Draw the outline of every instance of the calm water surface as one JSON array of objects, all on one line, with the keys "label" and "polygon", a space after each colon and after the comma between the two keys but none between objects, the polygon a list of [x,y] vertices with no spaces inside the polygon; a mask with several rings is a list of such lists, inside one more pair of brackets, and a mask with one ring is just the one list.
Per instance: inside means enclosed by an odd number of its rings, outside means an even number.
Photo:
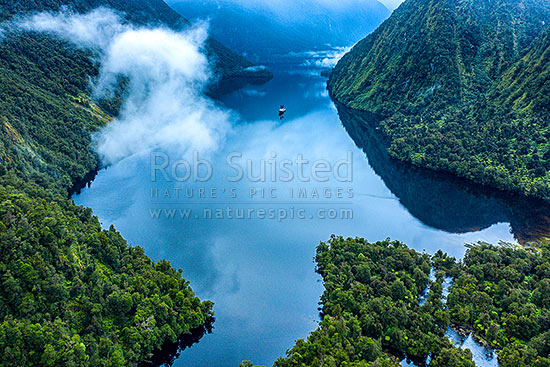
[{"label": "calm water surface", "polygon": [[[302,65],[309,60],[297,59],[290,63],[287,59],[284,65],[269,65],[276,77],[266,85],[247,87],[223,98],[223,105],[235,113],[234,127],[223,146],[205,156],[213,162],[213,177],[207,182],[173,183],[160,178],[153,182],[150,173],[150,156],[132,157],[100,172],[92,186],[73,198],[78,204],[91,207],[106,228],[113,223],[131,244],[143,246],[152,259],[165,258],[182,270],[199,297],[215,302],[216,319],[213,332],[181,354],[175,366],[236,366],[245,358],[257,364],[270,365],[300,338],[305,338],[318,324],[318,302],[323,288],[312,261],[317,244],[334,234],[364,237],[372,241],[390,237],[404,242],[416,250],[432,253],[440,249],[460,259],[465,251],[464,244],[479,241],[496,243],[500,240],[528,242],[546,234],[549,210],[543,205],[488,191],[455,179],[413,168],[389,159],[371,117],[355,115],[336,107],[329,99],[320,70]],[[258,183],[247,179],[228,183],[227,174],[233,175],[225,160],[228,152],[242,152],[241,164],[247,157],[257,163],[277,155],[276,160],[295,159],[300,153],[311,162],[322,158],[333,165],[351,155],[353,162],[353,182],[341,182],[332,177],[326,182],[272,181]],[[226,210],[229,205],[233,210],[244,209],[285,211],[287,218],[215,218],[216,209]],[[328,215],[330,208],[335,212],[352,209],[353,218],[321,219],[320,211]],[[276,191],[277,197],[248,196],[251,188],[260,193],[262,188],[267,192]],[[289,110],[283,122],[278,119],[277,111],[281,103]],[[304,218],[289,219],[291,209],[303,209]],[[308,197],[294,198],[289,192],[306,188]],[[199,197],[199,190],[209,190],[216,188],[216,196]],[[165,152],[172,158],[189,157],[182,152]],[[314,191],[331,193],[330,197],[312,197]],[[153,194],[167,189],[171,197]],[[191,211],[189,218],[181,219],[182,211]],[[171,219],[170,209],[179,211]],[[212,218],[203,215],[212,209]],[[336,197],[339,190],[345,194],[340,198]],[[175,193],[177,188],[181,189],[179,198]]]}]

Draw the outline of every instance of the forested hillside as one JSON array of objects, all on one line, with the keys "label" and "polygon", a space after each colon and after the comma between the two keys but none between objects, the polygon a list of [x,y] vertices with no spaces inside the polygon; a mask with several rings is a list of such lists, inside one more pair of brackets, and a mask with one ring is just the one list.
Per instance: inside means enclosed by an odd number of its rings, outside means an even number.
[{"label": "forested hillside", "polygon": [[19,176],[26,180],[32,180],[40,184],[57,185],[60,189],[67,188],[98,166],[97,158],[91,149],[91,133],[109,121],[110,117],[95,104],[86,99],[85,94],[88,88],[88,75],[97,75],[97,66],[92,63],[86,53],[72,48],[66,43],[36,34],[19,34],[5,39],[0,45],[0,116],[2,127],[0,138],[2,170],[17,170]]},{"label": "forested hillside", "polygon": [[[399,366],[397,357],[406,356],[420,363],[424,362],[429,355],[431,359],[430,366],[443,367],[474,366],[471,353],[452,345],[444,334],[449,326],[460,327],[472,332],[485,343],[497,349],[500,366],[548,366],[550,362],[550,334],[548,327],[550,305],[549,288],[550,249],[547,244],[537,251],[482,245],[471,248],[460,263],[440,251],[431,257],[408,249],[403,243],[386,241],[371,243],[359,238],[333,237],[329,241],[318,245],[316,259],[318,273],[323,277],[325,288],[321,301],[323,319],[318,328],[305,340],[300,340],[274,366]],[[452,277],[454,281],[445,305],[442,286],[445,276]],[[428,298],[422,303],[419,298],[428,286]],[[433,267],[436,279],[430,282],[428,275]]]},{"label": "forested hillside", "polygon": [[549,101],[550,91],[550,26],[545,31],[533,44],[525,55],[504,73],[492,91],[491,99],[494,100],[495,109],[501,106],[506,109],[504,112],[511,112],[516,111],[518,117],[528,117],[532,115],[550,116],[550,105]]},{"label": "forested hillside", "polygon": [[[0,366],[45,365],[50,366],[130,366],[146,359],[166,342],[174,342],[182,335],[204,327],[213,318],[212,303],[198,299],[181,273],[165,261],[152,262],[139,247],[130,247],[115,229],[103,230],[91,210],[78,207],[67,199],[67,191],[72,185],[98,166],[97,158],[90,148],[91,133],[108,123],[118,111],[121,95],[108,100],[94,101],[87,98],[89,91],[89,77],[97,76],[98,68],[87,51],[77,50],[68,43],[34,33],[8,33],[0,44],[0,280]],[[17,10],[49,9],[59,3],[20,1],[1,4],[2,18],[6,19]],[[148,7],[132,8],[136,19],[147,16]],[[170,13],[159,6],[159,21],[169,20]],[[97,6],[95,2],[75,2],[75,6]],[[128,2],[134,5],[162,3],[161,2]]]},{"label": "forested hillside", "polygon": [[130,247],[115,229],[102,230],[98,220],[90,210],[75,206],[51,187],[44,188],[32,182],[26,182],[16,177],[15,171],[0,176],[0,280],[0,366],[130,366],[147,358],[151,352],[158,349],[167,341],[176,341],[178,337],[206,324],[212,316],[212,303],[199,301],[180,273],[166,261],[153,263],[139,247]]},{"label": "forested hillside", "polygon": [[467,0],[407,0],[374,32],[358,44],[336,66],[329,82],[329,88],[333,97],[346,106],[381,114],[381,127],[391,141],[390,151],[393,156],[417,165],[450,172],[491,186],[550,199],[550,148],[547,131],[549,115],[550,95],[545,92],[550,83],[547,71],[550,67],[548,27],[550,23],[550,3],[544,0]]},{"label": "forested hillside", "polygon": [[[124,15],[126,20],[134,24],[160,26],[158,25],[166,25],[174,29],[181,29],[190,25],[189,21],[173,10],[162,0],[134,0],[130,1],[120,0],[21,0],[17,1],[1,0],[0,5],[0,21],[5,21],[16,15],[44,11],[58,11],[63,5],[81,13],[88,12],[99,7],[107,7],[120,12]],[[228,78],[241,77],[264,80],[273,76],[267,70],[252,72],[245,69],[254,65],[242,56],[230,50],[215,39],[211,38],[207,40],[206,48],[216,72],[220,78]]]},{"label": "forested hillside", "polygon": [[174,11],[162,0],[136,0],[132,1],[118,0],[24,0],[14,1],[2,0],[0,2],[1,8],[0,12],[3,20],[8,19],[15,15],[28,12],[57,11],[63,6],[70,6],[76,11],[82,13],[88,12],[98,7],[108,7],[125,13],[127,20],[139,24],[164,24],[174,27],[187,25],[187,21]]}]

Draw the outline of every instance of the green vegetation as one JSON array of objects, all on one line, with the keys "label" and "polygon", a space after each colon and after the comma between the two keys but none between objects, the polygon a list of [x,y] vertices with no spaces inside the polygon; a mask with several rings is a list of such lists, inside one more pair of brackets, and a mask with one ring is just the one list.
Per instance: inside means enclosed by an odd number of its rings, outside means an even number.
[{"label": "green vegetation", "polygon": [[166,341],[176,341],[179,336],[205,324],[212,315],[211,302],[201,302],[193,293],[186,280],[166,261],[153,263],[140,247],[130,247],[113,227],[104,231],[90,210],[76,206],[61,195],[30,182],[25,182],[10,173],[0,177],[0,282],[0,365],[7,366],[40,365],[50,366],[127,366],[144,359]]},{"label": "green vegetation", "polygon": [[448,298],[448,306],[452,323],[467,326],[486,344],[499,349],[499,362],[502,367],[527,366],[550,366],[550,245],[545,245],[539,249],[530,251],[484,245],[470,249],[462,264],[458,266],[459,275],[455,280]]},{"label": "green vegetation", "polygon": [[[90,52],[75,49],[68,43],[34,33],[6,34],[0,46],[0,284],[0,366],[45,365],[52,366],[130,366],[149,358],[151,353],[167,342],[175,342],[180,336],[189,334],[212,321],[212,302],[198,300],[181,274],[166,261],[152,262],[140,247],[130,247],[115,229],[103,230],[91,210],[79,207],[67,198],[67,190],[90,171],[97,168],[98,161],[90,146],[92,133],[109,122],[119,109],[122,94],[107,100],[93,102],[89,97],[89,78],[98,75],[98,65],[92,61]],[[38,11],[53,5],[48,2],[19,1],[1,4],[2,15],[5,19],[16,6],[35,6]],[[92,7],[91,2],[81,2]]]},{"label": "green vegetation", "polygon": [[[123,91],[109,100],[100,100],[97,104],[85,98],[89,91],[89,77],[97,77],[99,65],[91,61],[92,53],[76,49],[68,43],[35,33],[12,34],[8,32],[0,44],[0,128],[3,133],[0,137],[0,157],[3,169],[17,168],[22,177],[40,183],[47,182],[69,187],[99,165],[90,147],[90,134],[109,121],[112,115],[116,115],[123,96]],[[22,0],[17,2],[7,1],[0,3],[0,21],[8,21],[12,16],[42,11],[56,11],[63,5],[69,5],[77,11],[86,12],[101,6],[107,6],[124,13],[127,21],[139,24],[165,24],[175,28],[187,27],[189,23],[160,0],[125,1],[121,0],[66,1],[56,0],[40,1]],[[218,75],[222,75],[220,81],[241,79],[252,80],[271,78],[271,73],[266,70],[256,73],[245,70],[251,63],[226,48],[215,40],[209,39],[207,49]],[[220,89],[226,88],[221,82]]]},{"label": "green vegetation", "polygon": [[[444,366],[474,366],[469,353],[452,347],[451,343],[443,335],[449,324],[449,314],[441,301],[443,276],[431,285],[428,299],[421,307],[418,298],[430,282],[428,277],[431,269],[430,257],[416,252],[397,242],[384,241],[370,244],[363,239],[332,237],[328,243],[321,243],[317,249],[316,261],[318,272],[323,278],[326,289],[321,298],[322,310],[322,320],[318,329],[311,334],[306,341],[298,340],[295,346],[287,352],[287,358],[281,358],[274,365],[279,367],[304,366],[398,366],[397,361],[392,355],[405,355],[418,360],[425,360],[430,352],[434,361],[431,365]],[[444,361],[454,361],[458,364],[449,364]]]},{"label": "green vegetation", "polygon": [[[20,0],[16,1],[6,0],[0,0],[0,21],[5,21],[16,15],[45,11],[57,11],[63,6],[67,6],[80,13],[88,12],[99,7],[107,7],[120,12],[128,22],[142,25],[165,26],[178,30],[188,27],[190,22],[173,10],[162,0],[46,0]],[[267,70],[262,70],[254,73],[243,70],[254,65],[242,56],[232,51],[213,38],[209,38],[206,43],[206,51],[214,68],[214,72],[222,81],[227,78],[239,78],[266,81],[273,77],[272,73]]]},{"label": "green vegetation", "polygon": [[407,0],[374,32],[358,44],[336,66],[328,83],[333,98],[349,107],[380,114],[382,131],[390,140],[390,153],[393,157],[432,169],[446,171],[490,186],[544,198],[550,198],[550,137],[548,122],[550,118],[550,56],[550,3],[545,0]]},{"label": "green vegetation", "polygon": [[[352,239],[333,236],[329,242],[318,245],[316,259],[318,273],[324,278],[325,290],[321,298],[322,320],[318,328],[305,340],[300,340],[287,352],[287,356],[276,361],[275,366],[281,367],[298,366],[398,366],[396,356],[406,356],[417,361],[423,361],[431,354],[430,366],[443,367],[474,366],[470,351],[454,347],[443,334],[452,325],[472,330],[477,338],[497,349],[501,366],[548,366],[550,362],[550,245],[545,245],[537,250],[531,250],[483,245],[470,248],[461,263],[439,251],[432,257],[407,248],[403,243],[387,240],[371,244],[360,238]],[[444,275],[455,278],[446,305],[442,300]],[[422,304],[417,300],[428,285],[428,299]],[[435,269],[436,281],[430,281],[428,277],[431,268]]]},{"label": "green vegetation", "polygon": [[2,170],[17,170],[20,177],[45,185],[58,185],[62,187],[68,187],[99,165],[97,159],[91,150],[91,133],[106,123],[101,117],[104,113],[93,115],[90,109],[75,100],[75,96],[88,89],[88,75],[97,75],[97,66],[89,61],[89,56],[84,52],[72,49],[68,44],[35,34],[21,34],[5,40],[0,46],[0,120],[2,133],[0,137],[0,158],[2,162]]},{"label": "green vegetation", "polygon": [[107,7],[121,12],[125,15],[127,20],[136,24],[148,24],[167,25],[174,27],[187,25],[187,21],[174,11],[162,0],[135,0],[131,1],[119,0],[20,0],[18,1],[0,0],[0,19],[4,20],[9,19],[15,15],[23,15],[28,12],[58,11],[63,6],[69,6],[79,13],[84,13],[99,7]]}]

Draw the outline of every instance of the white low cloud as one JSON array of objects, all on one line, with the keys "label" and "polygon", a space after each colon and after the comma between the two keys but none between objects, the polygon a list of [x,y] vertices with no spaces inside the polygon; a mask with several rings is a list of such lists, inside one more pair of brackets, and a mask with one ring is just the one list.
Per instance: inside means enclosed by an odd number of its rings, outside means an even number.
[{"label": "white low cloud", "polygon": [[343,56],[351,50],[351,47],[340,47],[329,51],[325,51],[324,53],[319,53],[316,58],[315,63],[316,61],[316,66],[324,68],[331,68],[335,66],[340,60]]},{"label": "white low cloud", "polygon": [[400,6],[403,1],[405,0],[380,0],[380,2],[384,4],[388,9],[393,10]]},{"label": "white low cloud", "polygon": [[201,50],[207,35],[206,28],[202,26],[180,32],[162,28],[141,28],[122,23],[119,15],[110,10],[102,8],[86,14],[74,14],[65,9],[58,13],[43,13],[18,21],[17,26],[22,29],[46,32],[70,41],[80,47],[93,48],[99,51],[101,66],[99,78],[94,84],[95,95],[100,96],[112,90],[119,76],[124,75],[129,83],[129,94],[122,107],[119,117],[94,136],[96,148],[104,164],[112,164],[132,155],[144,153],[156,148],[177,149],[180,154],[190,150],[210,151],[216,149],[224,140],[225,136],[231,128],[229,113],[215,106],[203,93],[210,76],[208,60]]},{"label": "white low cloud", "polygon": [[53,34],[73,42],[80,47],[91,47],[105,49],[116,34],[123,32],[129,26],[124,26],[118,13],[106,8],[99,8],[88,13],[84,14],[73,13],[69,8],[65,7],[60,12],[54,13],[44,12],[28,17],[16,20],[15,23],[16,27],[23,30],[43,32]]},{"label": "white low cloud", "polygon": [[304,63],[304,66],[325,69],[333,68],[343,56],[351,50],[351,47],[336,47],[328,50],[318,51],[311,51],[299,53],[290,53],[294,56],[307,59]]}]

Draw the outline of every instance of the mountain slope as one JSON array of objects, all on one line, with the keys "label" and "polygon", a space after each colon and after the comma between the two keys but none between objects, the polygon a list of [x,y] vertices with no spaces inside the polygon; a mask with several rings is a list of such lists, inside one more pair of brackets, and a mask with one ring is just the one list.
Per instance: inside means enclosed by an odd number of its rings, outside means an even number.
[{"label": "mountain slope", "polygon": [[506,72],[502,76],[494,88],[493,97],[496,104],[507,107],[511,110],[517,110],[522,115],[541,114],[539,115],[550,116],[550,27],[544,33],[532,46],[527,54],[518,61]]},{"label": "mountain slope", "polygon": [[174,27],[186,25],[188,22],[173,10],[162,0],[135,0],[131,1],[119,0],[22,0],[16,1],[2,0],[0,3],[0,12],[2,20],[8,19],[12,16],[27,12],[58,11],[63,6],[70,6],[76,11],[82,13],[87,12],[101,6],[108,7],[125,13],[128,20],[135,23],[141,24],[162,23]]},{"label": "mountain slope", "polygon": [[[66,188],[79,181],[89,172],[99,166],[96,155],[90,149],[90,134],[109,121],[112,115],[116,115],[121,99],[121,95],[112,100],[92,101],[85,97],[90,93],[88,76],[96,77],[100,66],[92,60],[91,53],[76,49],[69,43],[34,33],[6,33],[0,45],[0,122],[5,135],[0,135],[0,144],[3,148],[0,154],[3,164],[17,169],[23,178],[40,182],[52,180]],[[44,11],[58,11],[64,4],[76,11],[86,12],[101,6],[108,6],[122,13],[126,20],[138,24],[168,25],[176,29],[189,26],[188,21],[175,12],[161,0],[138,0],[129,2],[124,0],[52,0],[38,1],[28,0],[10,1],[0,0],[0,21],[6,21],[13,17]],[[220,90],[228,88],[225,84],[270,78],[272,74],[265,70],[258,72],[247,70],[253,64],[231,51],[214,39],[208,39],[208,48],[211,62],[216,66],[214,83],[219,83],[211,88]],[[37,108],[29,109],[21,107],[32,104]]]},{"label": "mountain slope", "polygon": [[367,108],[372,111],[387,114],[406,109],[411,102],[416,107],[423,107],[431,104],[468,102],[474,99],[520,57],[538,34],[546,27],[543,22],[550,16],[550,4],[541,0],[528,0],[519,2],[514,0],[408,0],[396,12],[374,32],[356,46],[337,66],[330,81],[330,86],[335,97],[344,101],[352,107]]},{"label": "mountain slope", "polygon": [[275,4],[265,3],[240,3],[233,0],[171,0],[167,2],[177,11],[193,20],[197,19],[208,20],[212,35],[237,52],[245,53],[251,60],[269,62],[274,56],[294,52],[299,52],[325,49],[327,45],[347,47],[360,40],[390,15],[388,9],[376,0],[348,0],[337,6],[316,1],[289,1]]},{"label": "mountain slope", "polygon": [[[45,365],[50,366],[133,366],[146,359],[166,342],[173,342],[182,336],[204,328],[212,318],[212,303],[197,298],[180,272],[165,261],[153,262],[140,247],[130,247],[115,229],[104,230],[90,209],[78,207],[67,198],[67,192],[73,184],[98,166],[97,157],[91,149],[91,134],[109,122],[118,109],[120,96],[114,100],[93,102],[86,97],[89,93],[89,77],[97,76],[99,65],[92,61],[88,52],[76,49],[69,43],[35,33],[5,34],[0,47],[0,366]],[[7,5],[34,6],[28,0]],[[131,16],[147,18],[146,9]],[[10,13],[2,6],[2,16],[8,18]],[[36,1],[38,8],[52,3]]]},{"label": "mountain slope", "polygon": [[548,57],[546,51],[549,40],[547,31],[550,20],[550,3],[542,0],[442,0],[408,0],[385,22],[341,60],[332,73],[328,88],[335,99],[349,107],[373,112],[382,115],[381,126],[392,142],[390,149],[392,156],[421,166],[448,171],[487,185],[550,199],[550,164],[546,133],[548,116],[547,95],[535,87],[547,84]]},{"label": "mountain slope", "polygon": [[[25,0],[13,1],[1,0],[0,5],[0,20],[6,20],[15,15],[21,15],[29,12],[52,11],[57,11],[63,6],[68,6],[80,13],[87,12],[99,7],[107,7],[121,12],[129,22],[142,25],[166,25],[174,29],[181,29],[190,25],[189,21],[173,10],[163,0],[134,0],[130,1],[120,0],[47,0],[43,1]],[[215,39],[209,39],[206,46],[206,50],[209,55],[215,70],[221,78],[239,76],[255,78],[270,78],[271,74],[265,71],[254,73],[244,70],[254,65],[242,56],[230,50]]]},{"label": "mountain slope", "polygon": [[[111,118],[96,105],[87,101],[84,95],[88,92],[89,76],[96,76],[99,68],[92,62],[86,52],[74,49],[66,43],[47,37],[35,34],[21,34],[13,37],[7,37],[0,45],[0,125],[0,148],[0,159],[4,168],[8,170],[17,170],[19,177],[46,185],[55,183],[63,188],[69,187],[99,165],[96,155],[91,151],[91,135]],[[93,110],[99,113],[100,118],[92,115]]]}]

